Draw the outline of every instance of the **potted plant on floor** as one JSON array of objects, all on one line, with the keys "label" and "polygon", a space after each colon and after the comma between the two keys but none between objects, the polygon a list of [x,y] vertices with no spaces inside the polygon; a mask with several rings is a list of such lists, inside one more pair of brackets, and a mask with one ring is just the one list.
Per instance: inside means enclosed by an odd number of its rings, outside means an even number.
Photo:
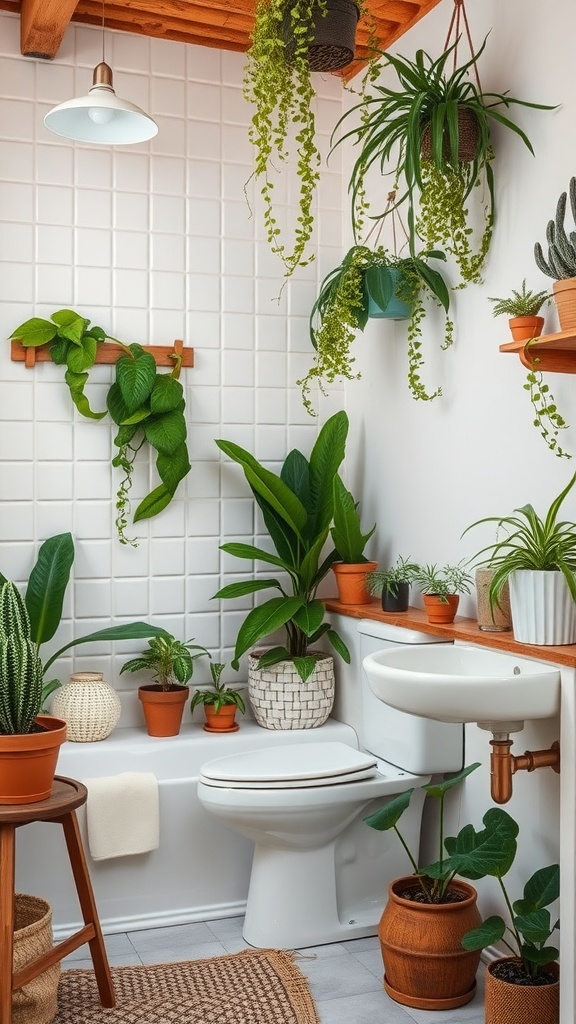
[{"label": "potted plant on floor", "polygon": [[304,405],[311,415],[315,415],[310,396],[311,386],[316,383],[325,394],[324,386],[341,377],[350,380],[357,379],[350,350],[357,331],[364,331],[369,317],[382,316],[394,302],[394,318],[408,319],[407,337],[408,345],[408,383],[414,399],[430,400],[441,394],[440,388],[429,394],[420,378],[424,361],[421,338],[422,325],[429,299],[444,311],[445,321],[444,349],[452,344],[453,324],[449,317],[450,300],[448,288],[439,270],[430,265],[429,261],[446,259],[445,254],[437,250],[429,250],[416,255],[396,256],[383,247],[373,250],[363,245],[354,245],[345,256],[340,265],[324,278],[310,315],[310,339],[316,353],[313,365],[304,378],[296,382],[301,388]]},{"label": "potted plant on floor", "polygon": [[334,500],[333,525],[330,531],[337,553],[337,559],[332,565],[338,589],[338,599],[343,604],[355,605],[368,603],[370,598],[366,588],[366,575],[377,568],[377,562],[368,560],[364,554],[365,545],[375,532],[376,524],[366,534],[362,533],[358,504],[345,486],[339,475],[336,475],[333,486],[334,490]]},{"label": "potted plant on floor", "polygon": [[[384,965],[384,987],[390,997],[403,1005],[430,1010],[455,1008],[470,1002],[476,990],[476,977],[480,956],[479,951],[472,951],[470,956],[462,956],[462,937],[480,923],[476,890],[466,882],[456,879],[456,872],[447,859],[448,839],[444,840],[443,815],[445,795],[452,788],[460,784],[480,763],[474,763],[450,778],[423,787],[428,796],[438,801],[438,861],[426,867],[418,867],[418,855],[410,851],[397,824],[416,791],[412,788],[392,799],[386,805],[364,819],[369,826],[379,831],[393,829],[406,852],[414,873],[391,881],[388,892],[388,900],[380,922],[378,931]],[[472,879],[482,877],[478,872],[459,872]]]},{"label": "potted plant on floor", "polygon": [[[399,85],[375,84],[372,93],[346,113],[337,126],[350,123],[347,118],[362,114],[359,126],[346,131],[335,144],[351,138],[359,151],[351,174],[350,188],[353,198],[353,215],[359,198],[364,196],[365,176],[373,165],[383,173],[388,170],[405,183],[399,202],[408,201],[412,248],[418,234],[427,249],[440,247],[456,260],[464,284],[478,281],[491,240],[494,217],[493,151],[491,129],[493,124],[511,131],[533,152],[531,143],[524,131],[502,112],[513,104],[538,109],[554,108],[517,99],[505,94],[482,91],[477,76],[477,63],[486,45],[486,40],[468,62],[456,66],[457,41],[435,59],[420,48],[413,59],[388,53],[382,55],[382,68],[396,73]],[[478,185],[477,195],[484,196],[484,230],[474,250],[470,242],[471,232],[468,220],[468,203]]]},{"label": "potted plant on floor", "polygon": [[413,581],[420,567],[409,559],[398,556],[396,563],[387,569],[372,571],[367,575],[366,585],[369,595],[381,596],[382,607],[383,611],[394,613],[408,610],[410,585]]},{"label": "potted plant on floor", "polygon": [[[539,1024],[559,1024],[559,988],[558,949],[550,944],[550,939],[559,925],[559,920],[553,920],[547,908],[559,898],[559,865],[553,864],[537,870],[526,882],[521,899],[512,902],[503,879],[514,863],[517,850],[518,825],[503,808],[491,808],[482,819],[486,829],[478,833],[469,825],[465,831],[466,848],[453,848],[455,856],[448,862],[458,870],[470,869],[497,879],[510,918],[508,925],[501,915],[492,915],[461,939],[465,950],[478,950],[502,941],[511,954],[489,963],[486,974],[485,1007],[485,1024],[516,1024],[523,1019]],[[489,848],[484,839],[487,832],[492,836]]]},{"label": "potted plant on floor", "polygon": [[152,637],[148,642],[148,647],[137,657],[129,660],[122,667],[119,673],[146,671],[152,672],[155,682],[138,687],[138,696],[143,708],[148,735],[158,737],[174,736],[179,733],[185,704],[188,697],[188,686],[193,674],[195,660],[203,656],[212,657],[207,649],[195,644],[190,640],[183,643],[167,631],[162,635]]},{"label": "potted plant on floor", "polygon": [[[66,722],[42,712],[49,697],[60,684],[59,680],[46,678],[47,672],[59,657],[74,646],[99,641],[111,641],[141,638],[164,632],[144,622],[134,622],[104,629],[70,641],[54,653],[43,663],[40,658],[40,648],[53,638],[61,622],[64,598],[74,557],[74,547],[71,535],[66,533],[48,539],[40,546],[36,562],[30,574],[24,598],[20,594],[15,585],[0,573],[0,805],[42,801],[50,795],[60,746],[66,737]],[[29,756],[41,772],[40,778],[30,775],[22,763]]]},{"label": "potted plant on floor", "polygon": [[513,340],[520,341],[527,341],[532,338],[540,336],[544,326],[544,318],[538,315],[542,306],[550,301],[550,294],[546,291],[534,292],[526,289],[526,279],[524,279],[520,290],[512,289],[511,296],[507,298],[501,298],[489,297],[489,301],[494,304],[493,316],[507,315],[509,319],[509,325]]},{"label": "potted plant on floor", "polygon": [[414,581],[422,592],[424,605],[429,623],[452,623],[457,611],[460,593],[470,593],[471,586],[474,582],[473,576],[469,573],[462,562],[455,565],[447,564],[441,567],[436,564],[427,564],[420,566],[414,576]]},{"label": "potted plant on floor", "polygon": [[478,551],[474,557],[481,564],[489,564],[494,574],[489,590],[490,603],[498,607],[504,584],[509,581],[510,588],[510,601],[514,638],[517,642],[541,645],[560,645],[576,643],[576,522],[558,520],[561,506],[571,491],[576,481],[575,473],[568,484],[552,502],[544,518],[540,517],[530,503],[516,509],[512,515],[485,517],[471,524],[464,533],[482,524],[493,523],[506,533],[502,538]]},{"label": "potted plant on floor", "polygon": [[[226,585],[215,595],[216,599],[237,599],[272,589],[278,594],[249,611],[238,632],[232,666],[237,669],[241,657],[249,650],[249,697],[258,724],[271,729],[308,728],[322,725],[330,713],[334,698],[333,659],[317,647],[323,637],[347,663],[351,659],[348,650],[336,631],[325,620],[325,605],[316,595],[319,586],[337,557],[336,550],[322,553],[330,535],[334,506],[333,483],[344,457],[348,425],[346,412],[338,412],[328,419],[321,429],[308,459],[296,449],[288,454],[278,475],[262,465],[247,451],[230,441],[217,440],[219,449],[243,470],[263,519],[273,550],[237,542],[225,543],[220,549],[232,556],[273,567],[278,575],[272,578],[256,574],[253,578]],[[254,647],[279,631],[284,630],[284,642],[265,650]],[[311,694],[316,694],[315,707],[311,707]]]},{"label": "potted plant on floor", "polygon": [[225,663],[210,662],[210,668],[213,686],[199,690],[192,696],[191,707],[192,712],[197,706],[203,705],[206,721],[203,728],[209,732],[230,732],[237,731],[239,726],[235,719],[237,709],[244,715],[246,709],[242,694],[238,691],[229,687],[219,679],[226,666]]},{"label": "potted plant on floor", "polygon": [[537,242],[534,248],[535,261],[539,269],[554,280],[553,291],[561,331],[570,331],[576,329],[576,234],[573,230],[568,235],[564,225],[568,194],[573,219],[576,224],[576,175],[570,179],[568,192],[561,193],[557,203],[555,219],[548,222],[546,235],[548,246],[547,258],[545,258],[541,244]]}]

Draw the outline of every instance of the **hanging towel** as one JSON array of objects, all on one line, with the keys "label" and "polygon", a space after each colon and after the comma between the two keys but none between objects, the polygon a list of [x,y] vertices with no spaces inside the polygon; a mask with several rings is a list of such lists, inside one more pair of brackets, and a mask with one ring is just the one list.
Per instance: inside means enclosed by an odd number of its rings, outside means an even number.
[{"label": "hanging towel", "polygon": [[159,808],[158,781],[153,773],[124,772],[113,776],[82,779],[88,791],[86,807],[88,842],[91,858],[96,861],[143,853],[159,847]]}]

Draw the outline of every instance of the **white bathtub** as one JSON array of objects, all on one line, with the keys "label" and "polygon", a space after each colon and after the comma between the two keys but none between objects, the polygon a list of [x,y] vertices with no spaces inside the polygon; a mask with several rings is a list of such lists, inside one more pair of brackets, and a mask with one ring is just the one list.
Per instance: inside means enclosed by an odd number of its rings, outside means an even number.
[{"label": "white bathtub", "polygon": [[[340,740],[356,747],[357,739],[353,728],[331,719],[319,729],[291,731],[270,731],[244,720],[238,733],[214,737],[195,724],[184,726],[180,736],[165,739],[149,738],[143,728],[117,729],[106,741],[92,743],[65,743],[59,757],[57,774],[79,779],[105,776],[127,771],[154,771],[159,781],[160,803],[160,848],[150,853],[96,862],[90,858],[85,828],[85,807],[79,808],[78,815],[102,928],[107,933],[214,919],[243,913],[247,895],[253,844],[220,824],[201,807],[195,794],[201,764],[218,757],[259,747],[294,743]],[[16,890],[42,896],[52,903],[55,936],[60,937],[82,923],[61,827],[53,823],[38,823],[17,829]]]}]

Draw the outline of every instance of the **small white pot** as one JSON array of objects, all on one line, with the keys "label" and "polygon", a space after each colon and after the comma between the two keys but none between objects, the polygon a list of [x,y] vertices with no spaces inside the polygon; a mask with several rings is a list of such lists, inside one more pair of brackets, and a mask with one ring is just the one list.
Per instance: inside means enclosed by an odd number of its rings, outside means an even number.
[{"label": "small white pot", "polygon": [[538,645],[567,645],[576,643],[576,604],[573,600],[563,575],[560,571],[518,570],[510,575],[510,600],[514,637],[517,642]]}]

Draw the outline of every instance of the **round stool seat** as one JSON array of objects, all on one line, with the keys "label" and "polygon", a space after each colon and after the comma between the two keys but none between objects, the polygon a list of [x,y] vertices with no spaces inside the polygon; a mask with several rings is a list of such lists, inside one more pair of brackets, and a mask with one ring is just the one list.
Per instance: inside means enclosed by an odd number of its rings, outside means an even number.
[{"label": "round stool seat", "polygon": [[286,789],[328,786],[371,778],[377,772],[377,760],[373,755],[360,751],[340,742],[306,743],[274,748],[265,748],[227,756],[205,763],[200,771],[200,782],[213,787],[245,789]]}]

